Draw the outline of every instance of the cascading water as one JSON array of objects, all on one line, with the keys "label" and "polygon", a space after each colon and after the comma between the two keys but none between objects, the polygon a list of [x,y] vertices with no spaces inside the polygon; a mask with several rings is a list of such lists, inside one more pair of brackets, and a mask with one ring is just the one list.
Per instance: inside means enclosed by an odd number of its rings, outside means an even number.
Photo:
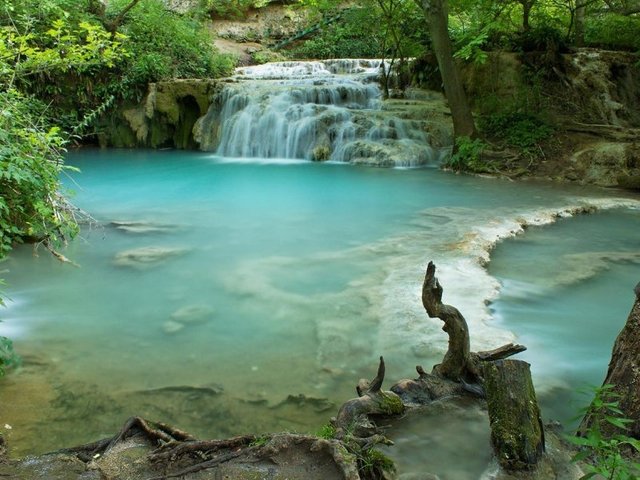
[{"label": "cascading water", "polygon": [[380,90],[376,82],[380,68],[380,60],[328,60],[309,62],[281,62],[237,69],[233,81],[225,85],[208,114],[199,121],[197,137],[203,149],[216,151],[218,155],[225,157],[301,159],[321,161],[326,160],[388,166],[415,166],[435,163],[439,156],[430,144],[424,121],[403,118],[384,108]]}]

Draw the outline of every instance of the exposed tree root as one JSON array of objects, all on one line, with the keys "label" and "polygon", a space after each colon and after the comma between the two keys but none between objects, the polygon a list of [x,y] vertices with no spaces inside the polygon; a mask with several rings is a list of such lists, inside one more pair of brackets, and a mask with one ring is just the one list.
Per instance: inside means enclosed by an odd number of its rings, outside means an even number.
[{"label": "exposed tree root", "polygon": [[381,390],[385,372],[384,358],[381,356],[377,374],[371,382],[361,379],[356,388],[359,397],[347,401],[340,408],[336,417],[333,421],[336,431],[336,438],[347,441],[353,441],[362,446],[371,446],[377,443],[384,443],[389,444],[389,440],[378,433],[378,429],[370,420],[370,415],[385,416],[398,415],[404,413],[404,406],[400,398],[394,392]]}]

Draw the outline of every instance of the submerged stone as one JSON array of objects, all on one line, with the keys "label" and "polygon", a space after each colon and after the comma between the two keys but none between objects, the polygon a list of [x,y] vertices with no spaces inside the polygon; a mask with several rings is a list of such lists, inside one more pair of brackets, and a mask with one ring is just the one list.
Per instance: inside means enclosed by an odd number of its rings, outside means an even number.
[{"label": "submerged stone", "polygon": [[151,221],[113,221],[109,224],[118,230],[128,233],[140,234],[153,233],[163,233],[175,229],[175,227],[170,225],[156,223]]},{"label": "submerged stone", "polygon": [[178,332],[184,329],[185,325],[181,323],[171,320],[164,322],[162,328],[165,333],[169,334],[173,334]]},{"label": "submerged stone", "polygon": [[124,251],[117,254],[114,259],[114,265],[122,267],[129,267],[139,269],[143,269],[154,266],[173,257],[184,254],[187,250],[183,248],[171,247],[149,246]]},{"label": "submerged stone", "polygon": [[178,322],[182,324],[200,324],[205,323],[212,319],[214,312],[213,308],[205,305],[190,305],[177,310],[171,314],[171,320],[174,322]]}]

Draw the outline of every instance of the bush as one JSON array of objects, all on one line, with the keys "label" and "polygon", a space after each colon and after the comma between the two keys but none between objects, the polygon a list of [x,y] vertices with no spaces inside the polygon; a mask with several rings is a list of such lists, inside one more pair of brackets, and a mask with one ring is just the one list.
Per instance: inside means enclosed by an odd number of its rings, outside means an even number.
[{"label": "bush", "polygon": [[4,376],[6,369],[15,367],[19,365],[21,361],[20,357],[16,354],[13,348],[13,344],[11,340],[6,337],[0,336],[0,377]]},{"label": "bush", "polygon": [[445,166],[454,170],[459,171],[479,173],[485,173],[496,170],[482,160],[482,152],[488,147],[486,143],[479,139],[472,139],[468,137],[456,137],[455,147],[450,159],[446,162]]},{"label": "bush", "polygon": [[505,142],[509,145],[530,153],[540,142],[548,138],[553,132],[553,128],[537,116],[524,111],[516,110],[506,110],[481,117],[479,125],[484,134]]},{"label": "bush", "polygon": [[0,93],[0,188],[2,192],[0,199],[0,257],[10,250],[12,245],[26,238],[35,239],[53,245],[75,234],[77,230],[77,226],[71,214],[66,208],[66,203],[59,193],[59,175],[64,168],[62,157],[64,142],[59,128],[47,126],[37,114],[39,102],[11,89]]},{"label": "bush", "polygon": [[[629,437],[623,434],[619,434],[608,437],[602,434],[605,423],[612,425],[621,431],[627,430],[625,425],[633,421],[625,418],[619,407],[620,395],[615,392],[613,385],[608,384],[594,389],[594,397],[589,406],[581,409],[582,416],[589,416],[591,420],[590,427],[579,435],[566,437],[570,442],[580,447],[581,451],[573,457],[573,461],[589,461],[588,472],[582,479],[592,478],[598,475],[610,480],[632,480],[640,478],[640,464],[629,459],[629,453],[640,454],[640,440]],[[628,450],[626,455],[624,449]]]},{"label": "bush", "polygon": [[545,52],[554,54],[567,51],[567,45],[564,34],[560,29],[553,25],[544,23],[532,27],[528,30],[514,35],[512,43],[512,50],[522,52]]},{"label": "bush", "polygon": [[[147,83],[172,78],[214,78],[227,75],[234,66],[232,57],[216,54],[211,36],[200,22],[195,19],[178,15],[167,10],[161,0],[143,0],[130,11],[120,29],[128,38],[126,46],[130,53],[128,60],[123,69],[128,86],[132,88],[146,86]],[[113,16],[122,10],[129,0],[115,0],[109,3],[107,15]],[[121,81],[114,78],[115,83]]]},{"label": "bush", "polygon": [[625,16],[614,14],[608,14],[595,17],[589,17],[585,27],[585,43],[588,45],[608,48],[636,50],[640,48],[640,18],[629,16]]},{"label": "bush", "polygon": [[[315,59],[336,58],[390,58],[396,50],[396,57],[404,56],[404,58],[416,56],[422,53],[425,33],[424,20],[417,10],[400,18],[386,19],[383,13],[372,6],[365,8],[354,7],[347,10],[343,10],[339,19],[321,28],[314,36],[290,51],[290,56],[297,58],[311,58]],[[398,37],[395,41],[390,32],[391,24]],[[408,3],[405,8],[417,8],[412,3]]]}]

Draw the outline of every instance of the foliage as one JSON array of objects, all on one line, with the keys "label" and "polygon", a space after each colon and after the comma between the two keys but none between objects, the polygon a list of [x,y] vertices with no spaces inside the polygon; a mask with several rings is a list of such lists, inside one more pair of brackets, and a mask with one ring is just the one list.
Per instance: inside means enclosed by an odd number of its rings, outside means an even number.
[{"label": "foliage", "polygon": [[256,52],[251,55],[252,60],[257,64],[262,64],[270,62],[274,62],[283,61],[286,59],[281,53],[275,52],[267,49],[263,49]]},{"label": "foliage", "polygon": [[633,421],[625,418],[619,407],[620,395],[614,391],[614,385],[606,384],[601,387],[594,388],[594,397],[590,405],[581,409],[581,413],[590,418],[591,422],[588,430],[577,436],[569,436],[568,440],[581,448],[580,452],[573,457],[573,461],[589,460],[591,462],[588,466],[589,472],[581,478],[587,479],[600,475],[608,480],[632,480],[640,477],[640,464],[625,457],[623,450],[628,449],[640,454],[640,440],[621,434],[606,436],[602,432],[606,423],[622,431],[626,430],[626,425]]},{"label": "foliage", "polygon": [[618,49],[631,49],[635,50],[640,49],[640,18],[625,16],[613,13],[605,15],[600,15],[592,17],[585,25],[585,41],[588,45],[595,46]]},{"label": "foliage", "polygon": [[6,253],[14,243],[19,242],[26,237],[45,241],[53,246],[76,233],[77,227],[71,214],[66,207],[66,203],[59,193],[59,174],[66,168],[63,164],[62,157],[65,142],[58,127],[46,126],[38,114],[40,104],[31,97],[24,96],[13,88],[0,93],[0,191],[4,192],[0,200],[0,256]]},{"label": "foliage", "polygon": [[264,434],[260,435],[257,435],[251,442],[249,446],[252,447],[262,447],[266,445],[270,440],[271,439],[270,435]]},{"label": "foliage", "polygon": [[459,47],[455,53],[453,58],[458,58],[478,64],[484,64],[488,57],[486,52],[482,49],[487,42],[490,31],[490,27],[486,27],[476,35],[464,36],[458,39]]},{"label": "foliage", "polygon": [[551,23],[543,23],[534,26],[528,30],[518,33],[513,36],[512,44],[515,51],[526,52],[553,52],[551,53],[563,52],[567,50],[567,45],[564,33]]},{"label": "foliage", "polygon": [[529,153],[538,146],[540,142],[548,138],[553,132],[552,127],[536,115],[530,113],[519,109],[512,109],[495,113],[485,116],[480,119],[480,127],[483,132],[489,136],[505,142],[509,145]]},{"label": "foliage", "polygon": [[317,34],[289,52],[289,55],[295,58],[311,58],[315,59],[338,58],[349,58],[376,57],[378,52],[375,43],[371,41],[371,29],[369,28],[370,12],[363,9],[352,9],[345,13],[340,20],[324,26]]},{"label": "foliage", "polygon": [[[118,93],[120,97],[128,98],[146,88],[146,83],[175,78],[212,78],[227,75],[234,66],[234,60],[228,56],[216,54],[212,45],[211,37],[202,24],[196,19],[175,14],[167,10],[161,0],[143,0],[129,12],[120,30],[128,39],[126,46],[130,53],[122,69],[125,79],[113,78],[108,90],[112,93]],[[109,2],[107,16],[114,16],[127,4],[129,0],[116,0]]]},{"label": "foliage", "polygon": [[[21,22],[11,23],[0,30],[0,126],[0,191],[4,192],[0,200],[0,256],[4,255],[13,244],[27,238],[45,242],[49,246],[53,246],[76,233],[77,224],[59,192],[59,175],[64,170],[63,159],[65,140],[62,130],[49,121],[45,104],[24,91],[32,87],[33,82],[71,73],[85,75],[103,68],[113,68],[119,59],[122,36],[108,34],[101,25],[83,21],[69,23],[62,18],[52,21],[50,27],[40,33],[30,29],[36,22],[28,22],[21,16]],[[24,31],[17,26],[24,25]]]},{"label": "foliage", "polygon": [[482,153],[488,145],[480,139],[473,139],[464,137],[457,137],[456,140],[454,151],[445,166],[456,171],[481,172],[489,171],[488,167],[482,159]]},{"label": "foliage", "polygon": [[395,471],[395,466],[393,460],[392,460],[381,452],[373,448],[367,448],[369,449],[364,449],[357,455],[359,472],[363,478],[376,479],[386,478],[385,472],[391,472]]},{"label": "foliage", "polygon": [[4,376],[7,368],[13,368],[19,365],[21,361],[20,357],[15,353],[13,346],[13,342],[6,337],[0,335],[0,377]]},{"label": "foliage", "polygon": [[333,425],[329,423],[324,425],[317,431],[315,435],[318,437],[329,440],[335,438],[336,433],[336,429],[334,425]]},{"label": "foliage", "polygon": [[[351,8],[342,12],[339,19],[322,27],[318,33],[291,51],[290,56],[297,58],[406,58],[420,54],[423,49],[422,44],[426,42],[425,37],[424,19],[414,2],[406,0],[368,0],[361,7]],[[377,28],[370,28],[375,24]]]}]

